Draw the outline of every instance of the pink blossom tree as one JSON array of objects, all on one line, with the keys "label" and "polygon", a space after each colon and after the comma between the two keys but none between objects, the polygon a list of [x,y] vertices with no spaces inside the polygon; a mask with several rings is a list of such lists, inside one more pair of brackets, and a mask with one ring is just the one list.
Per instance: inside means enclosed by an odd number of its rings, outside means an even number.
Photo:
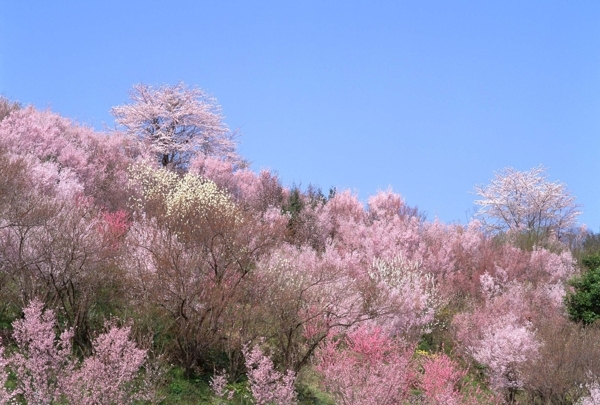
[{"label": "pink blossom tree", "polygon": [[222,371],[214,373],[209,382],[209,385],[215,396],[222,398],[226,396],[228,400],[232,400],[236,391],[227,388],[228,379],[229,377],[225,370]]},{"label": "pink blossom tree", "polygon": [[461,314],[454,319],[459,331],[458,339],[464,350],[475,360],[479,363],[486,366],[491,387],[497,392],[504,394],[507,402],[513,402],[517,392],[523,388],[524,384],[522,372],[524,366],[537,358],[540,343],[530,322],[517,315],[518,309],[511,310],[494,314],[490,309],[472,314]]},{"label": "pink blossom tree", "polygon": [[262,170],[257,174],[245,167],[240,167],[233,162],[224,160],[216,156],[197,155],[191,162],[190,171],[205,178],[210,179],[222,189],[227,191],[235,201],[247,209],[260,213],[265,213],[270,210],[276,209],[280,211],[284,198],[284,189],[276,175],[267,170]]},{"label": "pink blossom tree", "polygon": [[142,84],[135,85],[130,93],[132,103],[115,107],[111,111],[117,123],[128,136],[139,141],[143,149],[154,155],[162,166],[177,169],[187,169],[192,158],[198,154],[218,157],[240,163],[241,159],[235,152],[235,145],[232,134],[223,123],[223,118],[220,108],[214,99],[198,88],[190,88],[180,83],[174,86],[163,86],[156,88]]},{"label": "pink blossom tree", "polygon": [[485,236],[478,221],[472,221],[466,226],[454,224],[447,225],[437,221],[433,222],[425,222],[422,227],[422,241],[419,246],[418,256],[421,262],[422,270],[434,275],[440,288],[440,295],[448,299],[454,299],[458,295],[473,294],[477,295],[479,288],[479,275],[494,266],[492,261],[495,256],[495,250],[489,238]]},{"label": "pink blossom tree", "polygon": [[141,368],[147,360],[147,350],[139,349],[130,338],[131,326],[119,327],[109,323],[106,327],[106,331],[98,336],[93,342],[93,352],[91,356],[84,359],[83,363],[64,377],[62,389],[64,397],[72,404],[129,404],[133,401],[142,399],[151,400],[153,395],[148,381],[140,381],[137,377]]},{"label": "pink blossom tree", "polygon": [[[478,347],[472,347],[473,356],[478,362],[487,366],[492,387],[500,392],[504,391],[509,404],[513,402],[517,391],[523,388],[523,382],[520,367],[531,358],[536,355],[539,345],[531,331],[523,326],[515,326],[511,324],[505,324],[496,328],[491,327],[484,332],[482,344]],[[512,322],[503,318],[498,322]]]},{"label": "pink blossom tree", "polygon": [[391,261],[375,260],[369,271],[369,277],[375,289],[378,303],[375,307],[378,313],[375,322],[385,328],[388,333],[400,335],[408,339],[417,339],[424,333],[428,332],[429,325],[433,322],[435,313],[441,306],[442,302],[439,296],[433,275],[422,271],[419,262],[412,262],[400,255]]},{"label": "pink blossom tree", "polygon": [[405,346],[402,342],[391,339],[381,328],[362,325],[341,340],[329,339],[316,354],[316,369],[321,373],[323,388],[333,397],[337,404],[344,405],[393,405],[401,403],[409,397],[409,390],[414,381],[415,375],[411,360],[413,350],[411,346]]},{"label": "pink blossom tree", "polygon": [[326,242],[342,252],[351,252],[357,250],[360,246],[361,238],[365,237],[365,227],[366,213],[364,208],[358,197],[347,190],[338,192],[321,208],[317,214],[318,218],[318,229],[322,233],[322,237]]},{"label": "pink blossom tree", "polygon": [[251,349],[246,345],[243,349],[249,385],[254,401],[255,405],[293,405],[297,404],[296,394],[294,385],[296,378],[295,372],[289,370],[284,374],[276,370],[273,363],[269,357],[264,354],[257,344]]},{"label": "pink blossom tree", "polygon": [[0,122],[0,145],[13,155],[30,159],[33,167],[46,172],[53,170],[58,174],[54,177],[69,177],[69,182],[78,184],[79,192],[92,197],[94,201],[112,210],[125,207],[126,169],[131,160],[126,152],[127,148],[125,140],[117,134],[109,135],[94,132],[91,128],[75,124],[70,120],[50,111],[40,111],[31,107],[12,112],[10,116]]},{"label": "pink blossom tree", "polygon": [[[108,324],[108,331],[98,336],[93,345],[93,354],[81,363],[72,353],[71,340],[74,334],[71,329],[64,330],[57,340],[55,330],[57,326],[56,317],[51,310],[44,311],[42,302],[34,299],[24,310],[24,318],[13,323],[14,330],[13,335],[18,350],[8,357],[4,357],[4,349],[0,347],[0,403],[5,404],[15,397],[21,398],[29,405],[61,403],[66,400],[71,404],[129,404],[136,399],[151,399],[153,388],[148,381],[138,381],[138,374],[146,359],[146,350],[138,349],[129,338],[130,327],[121,328]],[[7,368],[16,375],[16,388],[8,392],[4,386]]]},{"label": "pink blossom tree", "polygon": [[49,404],[61,400],[63,379],[73,371],[73,364],[71,358],[71,339],[74,333],[70,330],[65,330],[57,342],[55,333],[56,319],[52,311],[43,312],[43,304],[35,299],[24,311],[25,315],[24,319],[15,321],[13,325],[14,329],[13,336],[20,351],[9,358],[9,366],[17,375],[17,386],[16,393],[22,395],[28,404]]},{"label": "pink blossom tree", "polygon": [[419,377],[418,387],[422,390],[428,404],[435,405],[456,405],[463,404],[463,396],[460,392],[458,385],[467,373],[467,370],[461,370],[456,362],[443,353],[428,356],[422,363],[423,372]]},{"label": "pink blossom tree", "polygon": [[418,252],[423,239],[421,230],[422,220],[416,209],[407,206],[401,196],[390,191],[384,191],[369,198],[366,236],[363,240],[363,249],[368,256],[369,262],[375,259],[391,260],[400,255],[411,261],[417,261],[421,258]]},{"label": "pink blossom tree", "polygon": [[481,207],[477,214],[490,230],[517,233],[524,233],[532,237],[534,242],[552,234],[559,238],[576,224],[576,219],[580,212],[573,196],[568,191],[564,183],[547,181],[546,168],[540,166],[525,172],[521,172],[511,168],[507,168],[497,173],[489,186],[476,186],[475,193],[482,198],[474,202]]},{"label": "pink blossom tree", "polygon": [[[0,250],[2,254],[0,273],[2,279],[3,301],[23,308],[34,296],[42,299],[45,305],[60,311],[60,315],[75,331],[75,343],[80,349],[89,350],[91,334],[91,310],[104,293],[116,302],[120,288],[111,291],[110,287],[123,286],[126,279],[118,262],[120,242],[125,232],[122,223],[120,231],[113,227],[108,219],[114,216],[99,208],[90,197],[83,195],[81,184],[69,168],[62,168],[51,162],[40,162],[36,156],[21,156],[6,152],[0,154],[0,225]],[[121,211],[121,222],[125,217],[125,213]]]}]

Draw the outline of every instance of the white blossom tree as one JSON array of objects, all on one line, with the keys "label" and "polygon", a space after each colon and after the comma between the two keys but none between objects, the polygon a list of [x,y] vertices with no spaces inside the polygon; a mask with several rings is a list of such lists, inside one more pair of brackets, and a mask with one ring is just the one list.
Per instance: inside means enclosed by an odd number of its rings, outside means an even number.
[{"label": "white blossom tree", "polygon": [[474,202],[481,207],[476,215],[480,217],[489,230],[507,232],[524,233],[537,240],[546,236],[553,235],[559,238],[568,230],[576,225],[576,218],[580,214],[579,207],[575,202],[575,197],[570,194],[565,184],[560,182],[551,182],[547,180],[546,170],[542,165],[522,173],[512,168],[507,168],[497,173],[489,186],[475,186],[475,193],[482,198]]},{"label": "white blossom tree", "polygon": [[136,84],[130,93],[132,103],[115,107],[110,110],[118,126],[122,128],[126,134],[141,142],[144,149],[154,154],[162,166],[178,170],[187,168],[192,158],[198,154],[202,154],[238,162],[242,161],[235,151],[235,144],[232,133],[223,122],[221,109],[214,99],[198,88],[192,88],[180,83],[174,86],[165,85],[156,89],[144,84]]}]

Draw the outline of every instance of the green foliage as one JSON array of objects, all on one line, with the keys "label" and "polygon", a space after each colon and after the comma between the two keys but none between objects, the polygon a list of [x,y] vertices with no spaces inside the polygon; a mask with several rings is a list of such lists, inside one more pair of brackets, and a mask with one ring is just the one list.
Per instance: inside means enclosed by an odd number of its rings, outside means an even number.
[{"label": "green foliage", "polygon": [[594,255],[583,258],[583,264],[589,269],[580,276],[572,279],[568,283],[573,287],[574,292],[569,293],[565,298],[565,302],[570,319],[576,322],[582,322],[585,324],[591,324],[600,318],[600,255]]},{"label": "green foliage", "polygon": [[287,225],[287,238],[289,241],[293,241],[297,239],[302,226],[302,221],[301,214],[305,207],[301,192],[298,187],[293,187],[287,200],[282,206],[281,213],[289,217]]},{"label": "green foliage", "polygon": [[191,405],[194,404],[206,404],[210,403],[211,391],[207,381],[198,377],[186,377],[183,369],[176,367],[171,369],[166,377],[165,383],[161,393],[164,398],[161,402],[162,405],[173,404]]},{"label": "green foliage", "polygon": [[334,405],[335,403],[331,397],[320,389],[319,385],[321,376],[311,368],[306,368],[299,376],[296,385],[296,390],[298,394],[298,401],[299,405]]},{"label": "green foliage", "polygon": [[12,323],[22,315],[21,309],[13,303],[8,301],[0,300],[0,338],[6,339],[12,332]]},{"label": "green foliage", "polygon": [[293,187],[290,192],[288,199],[288,201],[283,204],[282,209],[282,214],[288,214],[291,219],[295,219],[300,213],[304,209],[304,204],[301,197],[301,190],[297,187]]},{"label": "green foliage", "polygon": [[600,233],[589,232],[586,236],[583,242],[583,251],[589,255],[600,255]]},{"label": "green foliage", "polygon": [[600,254],[595,254],[597,255],[591,255],[584,258],[583,257],[582,263],[589,269],[596,269],[600,268]]},{"label": "green foliage", "polygon": [[[231,400],[216,397],[209,386],[210,374],[186,376],[185,369],[178,367],[173,367],[167,374],[160,393],[163,398],[160,405],[168,405],[172,404],[185,405],[207,404],[216,405],[252,405],[252,401],[247,382],[244,378],[228,384],[227,388],[234,391],[235,395]],[[301,374],[297,386],[299,405],[334,405],[333,401],[319,389],[319,375],[309,368]]]}]

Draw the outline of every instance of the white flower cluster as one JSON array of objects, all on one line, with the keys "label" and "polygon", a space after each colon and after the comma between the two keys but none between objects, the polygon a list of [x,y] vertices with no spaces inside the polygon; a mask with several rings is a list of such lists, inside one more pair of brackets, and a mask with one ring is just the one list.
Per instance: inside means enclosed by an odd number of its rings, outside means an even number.
[{"label": "white flower cluster", "polygon": [[191,174],[186,174],[168,194],[166,199],[167,211],[167,216],[175,218],[180,218],[190,214],[203,219],[216,212],[225,217],[231,217],[235,215],[235,206],[228,194],[219,188],[213,181]]},{"label": "white flower cluster", "polygon": [[[600,405],[600,385],[597,380],[594,380],[590,383],[586,384],[586,387],[589,391],[590,395],[583,397],[578,400],[577,405]],[[593,375],[589,376],[593,379]]]},{"label": "white flower cluster", "polygon": [[413,283],[425,279],[426,284],[433,286],[433,276],[430,274],[423,274],[420,269],[421,265],[420,261],[411,261],[400,254],[390,261],[379,259],[375,259],[371,267],[368,272],[371,279],[379,282],[383,282],[391,287],[399,287],[404,285],[408,282]]},{"label": "white flower cluster", "polygon": [[160,200],[169,194],[169,193],[176,185],[178,181],[178,177],[176,173],[163,169],[157,169],[153,168],[147,163],[137,163],[129,167],[130,179],[130,187],[139,188],[141,198],[134,198],[132,202],[135,208],[142,210],[144,201]]},{"label": "white flower cluster", "polygon": [[275,282],[276,281],[282,286],[290,288],[297,288],[303,286],[309,275],[309,270],[304,268],[299,270],[298,261],[302,259],[298,257],[301,253],[296,256],[294,261],[290,260],[285,253],[279,252],[275,252],[261,268],[265,275]]},{"label": "white flower cluster", "polygon": [[420,332],[427,332],[433,325],[435,313],[443,305],[433,274],[421,271],[419,262],[410,260],[401,255],[390,261],[375,259],[367,273],[372,281],[376,282],[380,291],[386,298],[390,307],[390,312],[387,317],[394,331],[406,333],[410,330],[416,330]]},{"label": "white flower cluster", "polygon": [[142,198],[134,202],[138,208],[142,208],[143,201],[161,201],[165,207],[167,217],[178,220],[182,220],[190,215],[198,219],[205,219],[210,215],[217,214],[223,217],[234,217],[237,221],[235,204],[227,193],[219,188],[213,181],[189,173],[181,177],[171,171],[161,168],[155,169],[146,164],[137,164],[130,169],[131,177],[131,182],[139,187]]}]

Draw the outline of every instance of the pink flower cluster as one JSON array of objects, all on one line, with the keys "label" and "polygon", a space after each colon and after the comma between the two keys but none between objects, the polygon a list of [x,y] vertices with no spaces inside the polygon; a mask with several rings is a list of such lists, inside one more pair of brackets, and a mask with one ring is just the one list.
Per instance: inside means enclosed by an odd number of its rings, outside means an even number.
[{"label": "pink flower cluster", "polygon": [[[93,354],[80,362],[72,353],[71,339],[73,335],[72,330],[66,330],[56,339],[55,329],[57,325],[53,311],[43,311],[43,304],[35,299],[24,309],[25,317],[13,323],[14,331],[13,336],[18,348],[17,352],[8,357],[4,357],[4,348],[0,347],[0,404],[7,404],[14,398],[22,398],[29,404],[49,404],[65,401],[70,404],[128,404],[137,399],[150,399],[152,395],[151,388],[138,378],[139,372],[146,360],[147,351],[136,347],[134,342],[130,340],[130,327],[121,328],[111,324],[107,324],[107,331],[96,338],[93,343]],[[6,390],[7,369],[16,375],[17,386],[14,390]]]},{"label": "pink flower cluster", "polygon": [[293,405],[297,404],[296,394],[294,386],[296,375],[293,371],[289,370],[284,374],[276,370],[272,361],[268,356],[264,355],[262,351],[257,345],[251,349],[246,345],[243,350],[247,372],[249,387],[256,405]]}]

